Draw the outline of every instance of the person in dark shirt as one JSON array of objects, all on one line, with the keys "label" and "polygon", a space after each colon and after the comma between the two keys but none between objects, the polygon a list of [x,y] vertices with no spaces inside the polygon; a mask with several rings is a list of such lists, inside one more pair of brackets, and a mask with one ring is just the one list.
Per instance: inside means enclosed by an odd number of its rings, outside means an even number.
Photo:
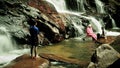
[{"label": "person in dark shirt", "polygon": [[[33,58],[37,58],[37,47],[39,43],[39,30],[37,26],[36,28],[37,22],[35,20],[31,20],[30,23],[31,23],[29,31],[30,31],[30,37],[31,51],[31,57]],[[33,53],[34,51],[34,55]]]}]

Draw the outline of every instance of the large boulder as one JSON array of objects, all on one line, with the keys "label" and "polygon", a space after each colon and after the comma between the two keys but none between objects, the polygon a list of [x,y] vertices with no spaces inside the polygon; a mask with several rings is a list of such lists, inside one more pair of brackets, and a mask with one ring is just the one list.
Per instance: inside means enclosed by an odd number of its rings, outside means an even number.
[{"label": "large boulder", "polygon": [[120,53],[120,35],[116,37],[114,41],[110,44],[114,49]]},{"label": "large boulder", "polygon": [[119,59],[118,57],[119,53],[115,50],[108,44],[104,44],[100,46],[95,50],[95,52],[91,58],[91,61],[88,67],[89,68],[97,68],[95,67],[102,68],[106,68],[110,65],[114,63],[115,61]]}]

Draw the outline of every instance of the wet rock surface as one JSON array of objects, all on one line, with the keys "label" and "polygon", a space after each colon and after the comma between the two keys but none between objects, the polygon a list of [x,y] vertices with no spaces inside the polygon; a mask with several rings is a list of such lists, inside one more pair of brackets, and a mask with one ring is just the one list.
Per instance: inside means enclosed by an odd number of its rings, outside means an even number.
[{"label": "wet rock surface", "polygon": [[[18,43],[27,43],[28,38],[27,38],[29,34],[28,30],[29,26],[27,22],[28,22],[29,19],[34,18],[32,19],[37,18],[38,20],[37,19],[39,29],[44,33],[44,36],[48,39],[47,43],[48,41],[52,42],[56,42],[57,43],[63,40],[64,40],[65,34],[65,32],[68,33],[68,36],[73,37],[75,37],[75,32],[77,31],[74,27],[73,29],[73,24],[70,24],[79,16],[72,15],[71,13],[72,20],[69,20],[69,18],[66,20],[60,18],[67,18],[66,15],[71,16],[68,14],[63,15],[58,13],[55,8],[52,4],[47,2],[43,0],[5,0],[0,0],[0,22],[1,20],[0,25],[5,27],[11,35],[17,42]],[[120,17],[119,14],[120,13],[119,8],[120,5],[118,0],[103,1],[103,0],[101,1],[105,2],[105,8],[107,12],[111,14],[111,15],[115,20],[117,24],[118,27],[119,25],[119,20],[118,18]],[[89,62],[83,62],[78,60],[66,58],[64,58],[60,56],[52,54],[43,54],[45,53],[41,54],[42,57],[47,59],[48,60],[52,60],[66,63],[71,64],[77,64],[78,66],[78,67],[75,68],[78,68],[79,66],[79,64],[84,66],[85,64],[87,67],[87,63]],[[89,3],[84,3],[87,10],[91,9],[86,14],[90,15],[89,14],[98,17],[104,17],[104,22],[107,23],[107,27],[111,28],[111,20],[109,19],[109,15],[99,14],[95,14],[96,12],[95,5],[94,1],[86,0]],[[100,56],[99,55],[99,60],[101,60],[101,62],[97,65],[102,66],[102,65],[105,66],[106,67],[116,60],[116,58],[113,60],[110,59],[113,57],[109,57],[109,58],[111,61],[110,63],[106,59],[108,56],[104,58],[101,58],[101,56],[106,56],[106,54],[109,54],[108,52],[107,53],[103,51],[111,51],[110,52],[113,50],[111,47],[105,47],[103,46],[101,53],[106,53]],[[11,64],[7,66],[5,66],[9,68],[9,66],[11,67],[18,66],[17,68],[23,63],[21,62],[27,63],[27,61],[33,61],[29,64],[33,64],[31,63],[35,61],[31,59],[30,60],[30,56],[24,55],[22,56],[17,58],[16,61],[11,62]],[[107,40],[103,39],[98,40],[100,41],[100,42],[109,44],[119,52],[120,52],[119,45],[119,38],[117,38],[114,42],[114,37],[107,37]],[[70,52],[77,54],[77,58],[79,58],[88,55],[87,59],[91,54],[86,53],[79,55],[75,52],[79,52],[79,50],[75,50]],[[43,59],[39,59],[35,60],[36,63],[34,68],[40,64],[37,64],[42,62],[38,61]],[[108,64],[106,63],[106,65],[103,65],[105,62],[102,62],[102,60],[106,60],[106,62],[108,62]],[[80,51],[90,52],[84,49]],[[69,0],[68,3],[69,5],[72,0]],[[67,50],[68,52],[72,48],[73,46]],[[68,27],[68,32],[66,32],[66,28]],[[73,5],[78,2],[74,1]],[[94,49],[92,48],[91,49],[87,49],[91,51]],[[77,10],[73,7],[72,5],[73,10]],[[82,22],[84,20],[80,18]],[[80,29],[84,29],[83,25],[82,28]],[[77,23],[81,25],[81,24],[75,21]],[[65,28],[65,25],[67,23],[68,23],[66,26]],[[50,63],[47,61],[46,61],[46,63]],[[46,68],[48,64],[45,65]],[[68,44],[66,45],[70,45],[72,44]],[[76,46],[76,48],[78,47],[80,46]],[[87,47],[91,47],[93,46],[89,46]],[[83,34],[82,32],[79,33]],[[111,54],[110,54],[110,56],[113,55]],[[77,5],[74,6],[77,7]],[[27,65],[24,66],[27,67]],[[46,43],[45,45],[47,45]],[[23,66],[22,68],[24,68]],[[2,35],[2,32],[1,33]],[[101,47],[102,49],[102,46]],[[22,60],[19,60],[20,59]],[[119,62],[119,59],[118,60]],[[29,65],[28,66],[29,68]]]},{"label": "wet rock surface", "polygon": [[[27,22],[31,19],[39,18],[37,19],[40,21],[36,21],[39,23],[38,26],[41,32],[44,32],[45,37],[49,40],[47,41],[51,41],[53,42],[58,41],[58,42],[63,40],[64,39],[59,39],[62,37],[64,37],[59,35],[63,34],[59,31],[63,31],[64,33],[64,25],[62,23],[64,22],[61,22],[59,24],[55,24],[56,23],[51,20],[48,20],[50,17],[45,14],[46,13],[51,9],[49,6],[45,8],[49,8],[49,10],[46,10],[46,12],[41,9],[41,10],[34,8],[35,6],[33,7],[29,6],[30,4],[28,6],[27,2],[29,1],[23,1],[17,0],[19,1],[3,0],[5,1],[1,0],[0,2],[2,5],[0,6],[5,8],[0,8],[0,21],[1,19],[0,25],[6,28],[11,35],[13,39],[14,38],[17,42],[18,43],[23,44],[27,43],[29,34],[29,26],[30,22]],[[58,14],[55,10],[56,9],[52,9],[54,10],[51,10],[57,13],[54,15],[58,15]],[[57,33],[58,35],[57,39],[55,35]],[[62,25],[58,25],[61,23],[63,25],[61,26]],[[54,18],[53,20],[55,20]],[[49,31],[49,35],[48,33]],[[58,31],[55,31],[56,30]]]},{"label": "wet rock surface", "polygon": [[110,44],[114,49],[120,53],[120,46],[119,48],[120,44],[120,36],[117,36],[114,41]]},{"label": "wet rock surface", "polygon": [[54,55],[56,54],[43,54],[45,53],[42,54],[41,52],[40,56],[43,58],[54,61],[67,63],[74,64],[78,64],[79,65],[83,63],[85,63],[76,59],[65,58],[65,57]]},{"label": "wet rock surface", "polygon": [[95,52],[91,58],[91,61],[93,61],[89,64],[88,68],[97,68],[95,67],[102,68],[106,68],[110,65],[114,63],[115,61],[119,59],[118,57],[119,53],[115,50],[108,44],[103,44],[101,45],[97,48]]},{"label": "wet rock surface", "polygon": [[24,55],[18,57],[6,66],[3,68],[48,68],[49,64],[49,61],[45,59],[38,57],[40,58],[32,59],[28,54],[24,54]]},{"label": "wet rock surface", "polygon": [[112,44],[116,38],[115,36],[107,36],[105,40],[105,38],[102,38],[98,39],[98,41],[104,44]]},{"label": "wet rock surface", "polygon": [[[32,58],[27,54],[25,54],[23,55],[18,57],[2,68],[48,68],[48,67],[52,68],[56,66],[56,67],[60,67],[58,66],[62,67],[62,66],[66,68],[69,67],[73,67],[71,66],[78,68],[79,66],[80,68],[82,64],[82,67],[84,63],[83,62],[76,59],[64,58],[66,57],[59,56],[52,54],[43,54],[45,53],[40,54],[40,57],[36,58],[38,59]],[[65,65],[66,64],[68,65]]]},{"label": "wet rock surface", "polygon": [[[67,68],[71,67],[76,68],[83,68],[83,67],[87,68],[88,65],[90,61],[92,54],[94,54],[95,48],[97,53],[96,58],[95,56],[93,60],[92,58],[92,61],[89,66],[89,68],[94,68],[95,64],[93,63],[95,60],[95,63],[98,62],[98,65],[97,66],[101,68],[105,68],[109,66],[113,66],[117,64],[119,61],[118,55],[119,53],[110,46],[109,43],[113,42],[114,37],[110,37],[108,38],[107,39],[107,40],[111,40],[112,41],[108,43],[108,41],[105,45],[105,42],[103,45],[99,45],[97,49],[96,50],[97,45],[94,46],[94,43],[89,42],[85,43],[84,44],[84,45],[79,43],[78,45],[78,42],[80,41],[76,41],[76,43],[74,39],[74,44],[75,43],[74,45],[70,43],[66,42],[66,43],[64,42],[65,45],[59,46],[61,45],[53,46],[40,47],[38,51],[39,55],[41,58],[36,59],[38,60],[32,59],[31,59],[29,55],[23,55],[19,57],[18,57],[14,60],[8,65],[6,67],[10,68],[16,66],[16,67],[20,65],[25,65],[23,63],[31,62],[27,64],[25,64],[26,67],[26,65],[31,66],[31,63],[34,62],[35,62],[35,65],[39,66],[43,66],[41,64],[45,61],[46,67],[48,64],[48,67],[53,68]],[[85,56],[83,55],[87,55],[87,57]],[[38,68],[36,66],[34,67]],[[49,61],[49,65],[48,63]],[[24,68],[23,66],[22,68]],[[72,41],[73,43],[73,40]]]}]

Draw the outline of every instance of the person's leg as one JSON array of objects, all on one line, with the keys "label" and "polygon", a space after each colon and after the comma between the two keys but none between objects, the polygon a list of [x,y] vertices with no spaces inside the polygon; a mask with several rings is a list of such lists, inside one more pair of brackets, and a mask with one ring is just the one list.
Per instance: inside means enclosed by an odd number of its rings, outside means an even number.
[{"label": "person's leg", "polygon": [[37,46],[35,46],[34,49],[35,57],[37,57]]},{"label": "person's leg", "polygon": [[33,57],[33,45],[31,45],[31,52],[30,50],[31,54],[32,59]]}]

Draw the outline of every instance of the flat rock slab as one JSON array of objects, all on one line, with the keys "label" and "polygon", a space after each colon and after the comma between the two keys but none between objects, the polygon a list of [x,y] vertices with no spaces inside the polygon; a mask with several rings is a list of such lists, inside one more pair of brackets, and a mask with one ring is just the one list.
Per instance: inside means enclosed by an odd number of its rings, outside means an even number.
[{"label": "flat rock slab", "polygon": [[29,56],[30,55],[25,54],[21,56],[16,58],[16,59],[11,62],[6,66],[3,68],[47,68],[49,65],[49,61],[45,59],[39,57],[39,58],[34,59]]},{"label": "flat rock slab", "polygon": [[40,56],[46,59],[55,61],[68,63],[73,64],[83,65],[87,63],[86,62],[78,60],[79,59],[73,59],[61,56],[58,56],[54,54],[49,54],[41,53]]},{"label": "flat rock slab", "polygon": [[116,37],[114,36],[107,36],[105,40],[105,38],[102,38],[98,39],[98,41],[104,44],[110,44],[114,41]]}]

